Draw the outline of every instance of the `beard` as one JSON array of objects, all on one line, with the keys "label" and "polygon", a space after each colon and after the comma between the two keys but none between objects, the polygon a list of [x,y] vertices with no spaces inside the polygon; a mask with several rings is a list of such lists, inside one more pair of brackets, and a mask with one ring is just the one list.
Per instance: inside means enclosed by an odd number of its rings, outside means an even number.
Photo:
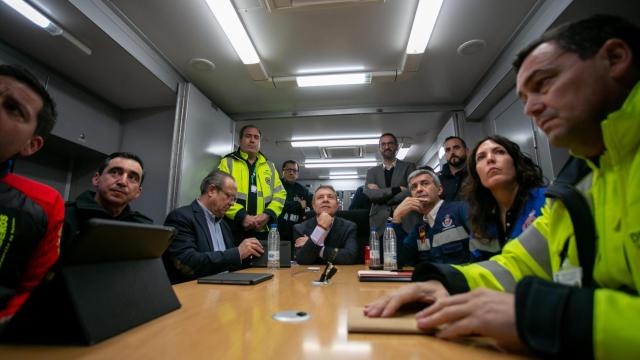
[{"label": "beard", "polygon": [[452,156],[448,161],[448,164],[457,168],[463,166],[466,162],[466,156],[460,157],[456,156]]},{"label": "beard", "polygon": [[386,150],[386,151],[381,152],[381,156],[386,160],[394,160],[395,158],[395,151],[390,150]]}]

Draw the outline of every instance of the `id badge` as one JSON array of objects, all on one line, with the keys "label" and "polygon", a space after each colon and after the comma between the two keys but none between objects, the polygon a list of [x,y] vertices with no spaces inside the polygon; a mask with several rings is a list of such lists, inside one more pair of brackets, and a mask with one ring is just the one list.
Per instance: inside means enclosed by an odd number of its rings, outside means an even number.
[{"label": "id badge", "polygon": [[251,185],[250,190],[251,193],[256,193],[257,191],[257,189],[256,185]]},{"label": "id badge", "polygon": [[561,267],[558,271],[553,274],[553,282],[569,286],[581,287],[582,277],[582,268],[579,266],[574,266],[570,263],[568,259],[565,259]]}]

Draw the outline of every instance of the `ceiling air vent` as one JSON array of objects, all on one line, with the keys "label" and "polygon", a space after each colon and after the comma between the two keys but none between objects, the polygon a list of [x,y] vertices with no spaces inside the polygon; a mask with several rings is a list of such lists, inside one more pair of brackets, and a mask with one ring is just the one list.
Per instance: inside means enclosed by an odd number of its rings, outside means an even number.
[{"label": "ceiling air vent", "polygon": [[362,146],[353,146],[351,147],[325,147],[321,150],[325,158],[331,159],[352,158],[363,157],[364,152]]}]

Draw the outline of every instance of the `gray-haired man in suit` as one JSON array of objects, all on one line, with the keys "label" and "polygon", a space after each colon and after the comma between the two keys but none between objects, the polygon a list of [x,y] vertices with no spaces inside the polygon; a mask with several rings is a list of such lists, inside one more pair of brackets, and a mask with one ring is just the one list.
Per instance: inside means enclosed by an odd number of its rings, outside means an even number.
[{"label": "gray-haired man in suit", "polygon": [[[407,185],[407,179],[409,174],[415,170],[415,164],[400,160],[395,157],[398,151],[398,142],[396,136],[390,133],[386,133],[380,136],[379,143],[380,152],[383,159],[383,164],[369,169],[367,173],[364,192],[369,198],[372,204],[371,206],[369,222],[371,227],[375,227],[379,236],[383,233],[385,224],[387,220],[392,214],[392,210],[405,198],[410,195]],[[409,224],[402,224],[405,229],[411,229],[413,223]],[[408,217],[407,221],[411,221]]]}]

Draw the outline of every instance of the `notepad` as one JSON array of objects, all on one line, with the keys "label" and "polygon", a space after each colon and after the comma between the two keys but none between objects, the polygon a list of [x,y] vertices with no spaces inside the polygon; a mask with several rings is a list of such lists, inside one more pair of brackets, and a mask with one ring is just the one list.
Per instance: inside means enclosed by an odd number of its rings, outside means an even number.
[{"label": "notepad", "polygon": [[348,332],[355,333],[394,333],[417,334],[431,334],[436,333],[437,329],[422,330],[417,327],[415,313],[402,313],[397,316],[381,318],[370,318],[363,314],[363,308],[350,308],[348,311],[347,325],[348,323]]}]

